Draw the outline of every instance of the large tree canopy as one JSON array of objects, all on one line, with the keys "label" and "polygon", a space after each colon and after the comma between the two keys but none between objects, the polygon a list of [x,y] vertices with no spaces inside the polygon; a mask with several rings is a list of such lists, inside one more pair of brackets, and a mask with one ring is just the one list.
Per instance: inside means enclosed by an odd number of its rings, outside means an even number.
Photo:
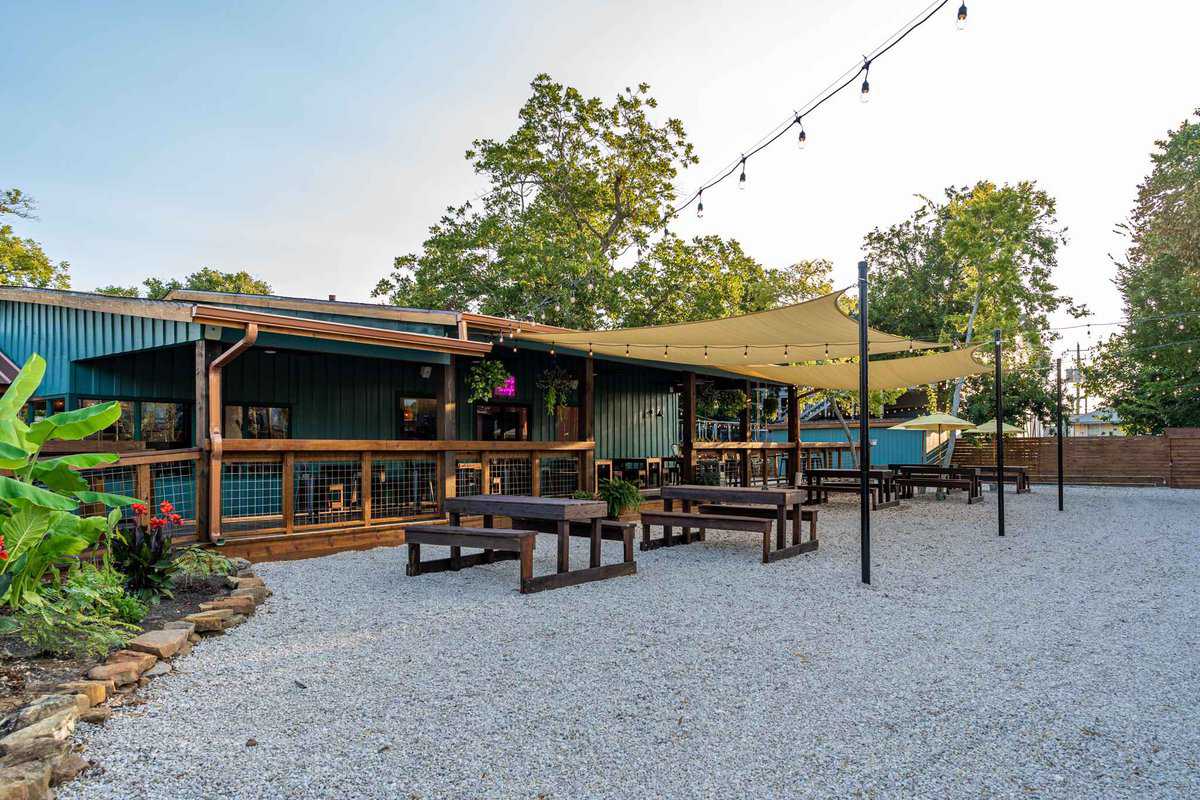
[{"label": "large tree canopy", "polygon": [[[1006,363],[1009,368],[1029,369],[1048,360],[1048,345],[1055,338],[1049,329],[1049,314],[1059,310],[1083,314],[1055,285],[1051,276],[1057,264],[1057,249],[1066,241],[1055,215],[1055,200],[1031,181],[1001,186],[983,180],[970,187],[946,189],[944,202],[922,197],[922,204],[908,219],[884,229],[876,229],[866,236],[865,248],[873,273],[870,289],[872,325],[907,336],[959,343],[990,338],[991,330],[999,328],[1007,340]],[[1024,382],[1023,391],[1013,397],[1020,403],[1005,416],[1045,418],[1048,370],[1044,368],[1032,370],[1038,379]],[[985,381],[973,378],[965,383],[968,398],[984,393]],[[948,405],[949,385],[937,387],[936,404],[944,409]],[[968,407],[982,413],[987,404],[982,398],[977,402],[968,399]],[[1033,390],[1041,384],[1042,394]]]},{"label": "large tree canopy", "polygon": [[[186,276],[183,280],[171,279],[148,278],[142,283],[147,299],[163,299],[173,290],[182,289],[263,295],[272,293],[272,287],[266,282],[253,276],[246,271],[232,272],[223,272],[209,267],[205,267]],[[97,293],[114,296],[133,297],[142,297],[142,288],[136,287],[108,286],[97,288]]]},{"label": "large tree canopy", "polygon": [[[18,236],[10,224],[0,224],[0,285],[63,289],[70,287],[69,266],[68,262],[53,263],[35,240]],[[36,208],[34,200],[16,188],[0,192],[0,217],[9,216],[25,219],[33,219]]]},{"label": "large tree canopy", "polygon": [[1118,261],[1115,282],[1123,297],[1127,325],[1098,348],[1094,362],[1084,370],[1087,390],[1107,398],[1126,430],[1132,433],[1160,433],[1166,427],[1200,426],[1200,266],[1200,122],[1187,120],[1154,145],[1151,173],[1138,188],[1137,200],[1129,221],[1123,227],[1131,242],[1123,260]]},{"label": "large tree canopy", "polygon": [[660,123],[652,119],[657,104],[645,83],[621,93],[610,104],[540,75],[531,83],[532,95],[519,112],[519,128],[505,140],[479,139],[465,155],[489,184],[484,198],[450,208],[431,229],[421,252],[400,256],[373,293],[400,305],[471,310],[579,328],[658,323],[757,310],[807,296],[826,284],[818,261],[778,271],[766,269],[743,253],[738,243],[710,235],[686,241],[664,234],[665,220],[676,198],[674,182],[680,171],[698,162],[680,121],[671,117]]}]

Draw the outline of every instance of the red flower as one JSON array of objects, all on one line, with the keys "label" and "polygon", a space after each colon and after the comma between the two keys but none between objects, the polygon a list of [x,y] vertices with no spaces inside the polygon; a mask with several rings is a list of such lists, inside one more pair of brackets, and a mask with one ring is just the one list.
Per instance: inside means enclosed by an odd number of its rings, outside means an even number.
[{"label": "red flower", "polygon": [[0,550],[0,560],[8,560],[9,556],[8,552],[5,550]]},{"label": "red flower", "polygon": [[141,516],[148,514],[148,507],[141,503],[131,503],[131,508],[136,515]]},{"label": "red flower", "polygon": [[169,514],[174,511],[173,505],[169,501],[165,500],[160,503],[159,508],[162,514]]},{"label": "red flower", "polygon": [[153,529],[160,529],[166,525],[166,520],[158,517],[154,517],[149,520],[149,526]]},{"label": "red flower", "polygon": [[172,524],[178,525],[182,524],[183,519],[180,514],[174,513],[169,516],[169,519]]}]

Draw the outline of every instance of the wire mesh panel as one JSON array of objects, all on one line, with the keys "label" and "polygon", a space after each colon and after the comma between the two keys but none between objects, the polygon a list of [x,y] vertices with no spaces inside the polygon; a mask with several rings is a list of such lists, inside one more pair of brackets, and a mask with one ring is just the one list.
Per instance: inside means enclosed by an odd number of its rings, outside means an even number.
[{"label": "wire mesh panel", "polygon": [[569,497],[579,489],[579,478],[580,460],[578,455],[548,455],[541,458],[540,490],[543,497]]},{"label": "wire mesh panel", "polygon": [[174,529],[175,533],[194,533],[196,516],[195,495],[195,461],[175,461],[154,464],[150,465],[153,510],[157,510],[163,501],[169,502],[174,508],[174,512],[184,518],[184,523]]},{"label": "wire mesh panel", "polygon": [[222,526],[228,530],[248,530],[276,527],[282,524],[282,464],[278,462],[239,461],[226,461],[221,464],[221,486]]},{"label": "wire mesh panel", "polygon": [[[114,466],[83,471],[79,473],[88,483],[91,490],[132,497],[136,496],[136,481],[135,466]],[[103,515],[109,513],[109,509],[102,504],[85,504],[81,506],[80,512],[85,515]],[[124,507],[121,512],[123,521],[132,520],[134,511],[129,507]]]},{"label": "wire mesh panel", "polygon": [[741,482],[741,476],[740,472],[741,458],[740,454],[730,454],[720,460],[720,469],[721,481],[720,485],[727,486],[740,486]]},{"label": "wire mesh panel", "polygon": [[293,492],[294,526],[330,524],[362,519],[362,462],[358,460],[297,460],[294,465]]},{"label": "wire mesh panel", "polygon": [[482,494],[482,464],[477,461],[457,461],[455,470],[456,496],[461,497],[474,496]]},{"label": "wire mesh panel", "polygon": [[437,463],[436,459],[376,459],[372,463],[371,471],[372,491],[371,519],[385,519],[418,515],[436,512],[438,507],[437,481],[438,477]]},{"label": "wire mesh panel", "polygon": [[722,461],[718,455],[699,454],[695,466],[695,480],[697,484],[713,486],[722,485]]},{"label": "wire mesh panel", "polygon": [[490,494],[528,495],[532,495],[532,476],[531,459],[527,456],[522,457],[494,457],[490,459]]}]

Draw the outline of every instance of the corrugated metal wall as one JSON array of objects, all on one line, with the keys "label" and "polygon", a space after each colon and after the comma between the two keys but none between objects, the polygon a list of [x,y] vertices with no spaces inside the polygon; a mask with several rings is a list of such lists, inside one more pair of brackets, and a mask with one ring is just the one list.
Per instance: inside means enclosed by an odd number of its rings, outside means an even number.
[{"label": "corrugated metal wall", "polygon": [[[553,441],[556,437],[556,427],[555,418],[547,414],[542,403],[542,393],[536,388],[537,381],[542,372],[556,363],[573,374],[579,374],[580,367],[577,359],[565,357],[557,360],[547,354],[528,349],[524,349],[515,354],[507,354],[500,358],[516,380],[516,397],[499,399],[494,402],[524,405],[529,406],[530,439],[534,441]],[[466,402],[468,395],[466,376],[474,360],[458,359],[456,395],[459,399],[457,406],[457,438],[470,440],[475,438],[474,421],[474,405]]]},{"label": "corrugated metal wall", "polygon": [[199,339],[201,326],[191,323],[147,318],[32,303],[0,301],[0,349],[19,366],[35,351],[47,360],[47,372],[38,396],[49,396],[70,393],[71,361],[116,353],[165,347]]},{"label": "corrugated metal wall", "polygon": [[74,363],[71,368],[72,394],[78,397],[93,397],[101,399],[153,399],[192,402],[194,393],[195,345],[190,345],[144,351]]},{"label": "corrugated metal wall", "polygon": [[[885,465],[891,463],[921,463],[924,458],[925,433],[921,431],[892,430],[885,428],[871,428],[871,438],[873,445],[871,460],[875,465]],[[832,428],[801,428],[801,441],[845,441],[845,433],[836,422]],[[849,421],[853,440],[858,442],[858,432],[855,422]]]},{"label": "corrugated metal wall", "polygon": [[678,373],[613,363],[597,364],[596,383],[595,429],[597,444],[596,457],[602,459],[672,456],[672,445],[679,445],[679,395],[670,392],[671,385],[680,379]]}]

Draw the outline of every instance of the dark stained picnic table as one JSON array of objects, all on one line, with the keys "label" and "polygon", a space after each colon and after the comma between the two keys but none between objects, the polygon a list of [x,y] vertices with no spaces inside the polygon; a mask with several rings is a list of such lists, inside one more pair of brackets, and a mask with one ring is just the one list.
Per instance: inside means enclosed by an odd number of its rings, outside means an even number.
[{"label": "dark stained picnic table", "polygon": [[[705,486],[701,485],[679,485],[663,487],[662,494],[665,511],[672,512],[674,501],[680,501],[684,512],[691,512],[692,503],[720,505],[749,505],[774,506],[777,524],[776,537],[776,548],[782,550],[786,547],[787,517],[792,517],[792,546],[799,546],[802,538],[801,527],[803,491],[789,486],[763,487]],[[810,533],[811,549],[815,549],[817,542],[815,524]],[[664,536],[670,541],[670,529],[664,529]]]},{"label": "dark stained picnic table", "polygon": [[922,486],[924,478],[928,488],[943,488],[937,483],[965,481],[969,483],[968,503],[982,500],[981,475],[976,467],[970,466],[927,464],[890,464],[889,468],[894,471],[903,484],[899,493],[903,497],[912,497],[913,486]]},{"label": "dark stained picnic table", "polygon": [[[495,516],[505,516],[513,520],[513,526],[519,529],[521,520],[550,521],[558,538],[557,551],[557,573],[533,578],[534,589],[555,588],[637,573],[631,546],[626,546],[624,560],[615,564],[601,565],[601,552],[602,522],[607,514],[607,504],[601,501],[510,495],[485,494],[466,497],[446,498],[444,502],[452,526],[460,526],[462,515],[482,515],[484,528],[493,528]],[[590,524],[590,559],[588,568],[571,570],[569,560],[569,547],[572,523]]]},{"label": "dark stained picnic table", "polygon": [[[819,468],[809,470],[804,473],[807,483],[799,487],[808,493],[805,503],[809,505],[823,502],[827,499],[826,495],[831,491],[844,491],[861,488],[861,471],[856,468]],[[896,496],[895,473],[889,469],[871,468],[868,479],[873,508],[881,508],[899,505],[899,500]]]}]

